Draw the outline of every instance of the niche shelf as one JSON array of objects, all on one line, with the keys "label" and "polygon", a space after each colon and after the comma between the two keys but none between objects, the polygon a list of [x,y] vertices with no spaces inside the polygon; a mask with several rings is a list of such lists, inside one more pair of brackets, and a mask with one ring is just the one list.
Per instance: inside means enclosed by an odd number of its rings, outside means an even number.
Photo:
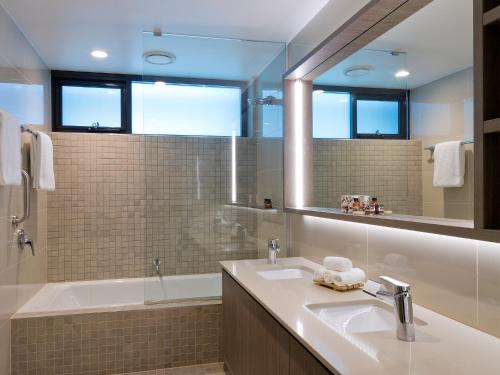
[{"label": "niche shelf", "polygon": [[486,26],[497,24],[500,22],[500,5],[497,5],[497,6],[488,11],[486,11],[483,15],[483,25]]},{"label": "niche shelf", "polygon": [[500,118],[496,118],[494,119],[485,121],[484,124],[484,133],[487,134],[496,133],[500,132]]}]

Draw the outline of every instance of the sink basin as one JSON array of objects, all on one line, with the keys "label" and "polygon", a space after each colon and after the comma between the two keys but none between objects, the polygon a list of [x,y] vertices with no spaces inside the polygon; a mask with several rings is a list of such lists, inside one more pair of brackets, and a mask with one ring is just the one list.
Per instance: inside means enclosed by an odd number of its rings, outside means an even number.
[{"label": "sink basin", "polygon": [[289,267],[291,268],[271,269],[261,270],[257,272],[260,276],[268,280],[279,280],[294,279],[298,279],[310,277],[312,278],[312,271],[305,267],[299,267],[295,268],[293,267]]},{"label": "sink basin", "polygon": [[[364,333],[369,332],[392,331],[396,331],[396,324],[392,306],[387,305],[387,304],[375,299],[372,301],[369,300],[365,301],[340,303],[318,304],[306,305],[306,308],[316,315],[318,318],[338,332],[343,333]],[[424,325],[425,323],[418,319],[414,319],[415,325]]]}]

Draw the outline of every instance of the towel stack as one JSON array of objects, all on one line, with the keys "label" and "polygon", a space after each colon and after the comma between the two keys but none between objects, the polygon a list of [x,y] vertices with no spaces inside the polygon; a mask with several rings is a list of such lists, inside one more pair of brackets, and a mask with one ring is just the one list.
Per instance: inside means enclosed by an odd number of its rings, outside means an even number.
[{"label": "towel stack", "polygon": [[349,286],[365,282],[366,277],[364,271],[359,268],[354,268],[350,259],[342,257],[324,257],[323,264],[324,268],[319,269],[314,272],[314,281],[319,282],[324,282],[330,284],[334,284],[338,286]]}]

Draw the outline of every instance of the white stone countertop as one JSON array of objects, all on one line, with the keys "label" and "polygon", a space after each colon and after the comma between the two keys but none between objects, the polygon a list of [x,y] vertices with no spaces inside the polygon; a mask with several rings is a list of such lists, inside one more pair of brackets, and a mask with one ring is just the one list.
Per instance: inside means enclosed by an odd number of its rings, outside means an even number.
[{"label": "white stone countertop", "polygon": [[276,266],[268,265],[264,259],[254,260],[226,261],[221,262],[224,269],[320,361],[335,374],[347,375],[351,374],[362,375],[392,374],[396,375],[409,374],[427,375],[462,374],[500,374],[500,339],[414,304],[414,317],[425,322],[425,325],[415,325],[416,333],[416,341],[411,343],[400,341],[396,337],[394,321],[394,331],[387,331],[356,333],[346,333],[341,330],[335,330],[320,320],[304,306],[309,304],[362,301],[371,301],[376,298],[360,291],[338,292],[314,284],[310,278],[279,280],[268,280],[257,274],[258,269],[275,269],[301,266],[313,269],[321,266],[303,258],[281,258]]}]

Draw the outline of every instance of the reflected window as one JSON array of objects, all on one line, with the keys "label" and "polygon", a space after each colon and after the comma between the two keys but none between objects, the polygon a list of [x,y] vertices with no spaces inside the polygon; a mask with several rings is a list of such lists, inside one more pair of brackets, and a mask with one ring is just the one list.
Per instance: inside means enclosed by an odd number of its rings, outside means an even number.
[{"label": "reflected window", "polygon": [[399,101],[366,100],[357,100],[356,106],[357,114],[357,134],[384,134],[395,135],[399,134]]},{"label": "reflected window", "polygon": [[351,138],[351,97],[350,93],[346,93],[320,90],[314,90],[313,95],[313,138],[331,138],[336,139]]},{"label": "reflected window", "polygon": [[171,83],[161,81],[157,82],[132,82],[132,134],[156,134],[202,136],[242,136],[244,132],[242,121],[242,88],[238,86],[219,86]]},{"label": "reflected window", "polygon": [[[262,137],[274,137],[281,138],[283,135],[283,129],[282,106],[280,105],[262,105]],[[262,90],[262,98],[273,97],[279,100],[281,100],[283,96],[281,90]]]}]

